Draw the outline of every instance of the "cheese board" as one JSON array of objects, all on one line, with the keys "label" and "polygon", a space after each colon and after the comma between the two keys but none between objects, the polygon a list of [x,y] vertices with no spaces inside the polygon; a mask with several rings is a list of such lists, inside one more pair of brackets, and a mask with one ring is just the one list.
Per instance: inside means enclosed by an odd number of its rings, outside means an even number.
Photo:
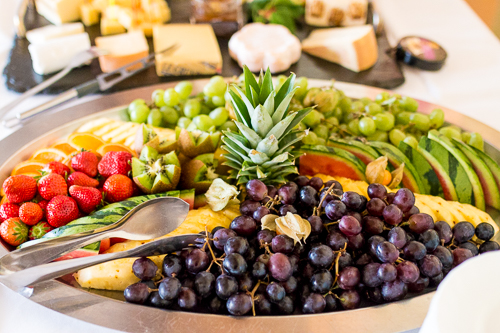
[{"label": "cheese board", "polygon": [[[382,305],[363,307],[353,310],[310,315],[299,315],[284,316],[279,326],[274,325],[277,318],[273,316],[265,316],[234,318],[229,316],[173,311],[163,311],[151,308],[140,308],[136,305],[123,302],[123,292],[81,288],[72,275],[68,275],[56,280],[48,281],[22,291],[23,295],[42,305],[69,316],[102,326],[129,332],[155,331],[168,329],[178,332],[198,331],[215,332],[224,327],[230,332],[246,331],[250,329],[267,332],[287,332],[291,330],[323,332],[337,331],[342,332],[397,332],[414,329],[420,327],[427,312],[433,293],[432,289],[421,295]],[[138,98],[148,99],[152,89],[169,89],[177,84],[173,82],[149,87],[145,87],[117,93],[102,97],[93,101],[56,112],[44,114],[40,120],[51,119],[51,121],[40,121],[28,123],[22,128],[0,142],[2,153],[0,160],[0,180],[8,177],[15,166],[30,157],[33,152],[69,135],[86,123],[105,117],[118,120],[123,118],[123,111],[129,103]],[[490,127],[452,110],[440,107],[446,113],[446,121],[467,130],[480,132],[485,141],[485,152],[495,161],[500,160],[500,147],[494,145],[499,133]],[[373,99],[385,90],[350,83],[336,82],[335,87],[354,99],[367,97]],[[438,106],[419,100],[419,112],[429,114]],[[209,80],[197,80],[193,82],[193,93],[200,92]],[[329,81],[309,79],[309,87],[324,87]],[[2,242],[3,246],[0,250],[0,256],[12,248]],[[493,210],[487,210],[498,225],[498,214]],[[393,314],[398,313],[397,319]]]}]

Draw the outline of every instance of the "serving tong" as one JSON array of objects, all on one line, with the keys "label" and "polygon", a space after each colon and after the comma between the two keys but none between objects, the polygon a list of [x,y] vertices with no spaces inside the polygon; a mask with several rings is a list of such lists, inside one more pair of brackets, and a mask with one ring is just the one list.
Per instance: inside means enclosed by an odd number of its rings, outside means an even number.
[{"label": "serving tong", "polygon": [[137,206],[126,214],[117,222],[109,226],[81,233],[50,239],[9,253],[0,259],[0,282],[17,291],[22,291],[24,287],[40,282],[59,277],[87,267],[113,260],[129,257],[137,257],[157,255],[180,250],[194,243],[200,234],[190,234],[168,237],[149,242],[134,248],[124,251],[66,260],[50,262],[65,254],[105,238],[118,237],[133,240],[147,240],[162,236],[175,230],[185,219],[189,210],[189,204],[178,198],[168,197],[162,197],[149,200]]}]

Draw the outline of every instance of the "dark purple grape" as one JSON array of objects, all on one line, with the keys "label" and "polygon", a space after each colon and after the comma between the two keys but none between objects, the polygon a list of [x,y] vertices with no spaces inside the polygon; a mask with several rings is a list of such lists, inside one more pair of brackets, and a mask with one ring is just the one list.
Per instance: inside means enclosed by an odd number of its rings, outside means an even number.
[{"label": "dark purple grape", "polygon": [[427,251],[425,247],[422,243],[415,241],[411,241],[407,243],[407,244],[403,249],[403,251],[405,259],[413,261],[417,261],[422,259],[425,255]]},{"label": "dark purple grape", "polygon": [[161,298],[165,300],[172,300],[178,297],[182,286],[181,282],[176,278],[174,277],[166,277],[159,283],[158,287],[158,291]]},{"label": "dark purple grape", "polygon": [[334,279],[330,271],[324,269],[315,273],[311,278],[310,282],[311,290],[318,293],[323,294],[327,293],[331,288],[332,288]]},{"label": "dark purple grape", "polygon": [[337,299],[337,298],[332,295],[332,294],[328,294],[324,297],[326,304],[324,311],[325,312],[332,312],[340,309],[340,303]]},{"label": "dark purple grape", "polygon": [[186,310],[192,310],[196,307],[197,303],[197,297],[195,293],[192,289],[184,287],[182,287],[178,297],[178,304],[181,309]]},{"label": "dark purple grape", "polygon": [[238,290],[238,285],[237,280],[233,277],[226,274],[224,274],[217,277],[215,285],[215,289],[217,296],[224,300],[227,300],[231,295],[235,294]]},{"label": "dark purple grape", "polygon": [[444,276],[443,272],[442,272],[435,276],[436,277],[429,278],[430,286],[432,287],[436,287],[441,283],[444,278]]},{"label": "dark purple grape", "polygon": [[326,240],[326,244],[334,251],[338,251],[344,248],[345,248],[346,245],[348,241],[347,237],[345,235],[341,233],[336,231],[331,231],[327,236]]},{"label": "dark purple grape", "polygon": [[241,255],[245,255],[247,252],[249,248],[249,244],[246,238],[238,236],[236,236],[228,239],[224,247],[224,251],[226,255],[228,255],[232,253],[237,253]]},{"label": "dark purple grape", "polygon": [[384,301],[381,291],[381,288],[375,287],[377,288],[369,288],[367,291],[367,295],[368,299],[376,303],[383,303]]},{"label": "dark purple grape", "polygon": [[352,256],[347,252],[342,252],[338,261],[339,263],[339,271],[349,266],[353,265],[353,263]]},{"label": "dark purple grape", "polygon": [[313,215],[309,217],[308,220],[311,226],[311,235],[315,235],[320,234],[323,230],[323,224],[322,220],[319,216]]},{"label": "dark purple grape", "polygon": [[473,257],[473,256],[472,252],[468,249],[459,247],[459,248],[454,249],[452,253],[453,255],[453,262],[454,266],[457,266],[462,263],[466,260]]},{"label": "dark purple grape", "polygon": [[285,204],[281,206],[279,210],[279,215],[281,216],[285,216],[289,212],[293,214],[297,214],[297,211],[294,206],[287,204]]},{"label": "dark purple grape", "polygon": [[242,275],[246,272],[247,268],[247,264],[243,256],[237,253],[233,253],[226,255],[226,256],[223,261],[223,266],[226,272],[227,271],[230,275],[238,277]]},{"label": "dark purple grape", "polygon": [[215,277],[212,273],[204,271],[197,274],[194,281],[194,289],[200,297],[205,298],[209,296],[214,290],[215,286]]},{"label": "dark purple grape", "polygon": [[225,307],[225,302],[222,301],[219,297],[215,296],[213,297],[212,297],[208,303],[208,310],[212,313],[213,313],[217,314],[222,312],[222,311]]},{"label": "dark purple grape", "polygon": [[367,193],[370,199],[372,199],[376,198],[384,200],[386,198],[387,194],[387,189],[382,184],[374,183],[375,184],[370,184],[367,189]]},{"label": "dark purple grape", "polygon": [[185,278],[182,282],[182,287],[184,287],[192,289],[194,288],[194,279],[190,277]]},{"label": "dark purple grape", "polygon": [[278,303],[283,300],[286,295],[286,292],[284,288],[281,284],[275,282],[271,282],[268,286],[267,284],[266,290],[267,298],[273,303]]},{"label": "dark purple grape", "polygon": [[447,248],[443,246],[437,246],[435,250],[431,253],[434,255],[439,258],[444,268],[451,268],[453,264],[453,255],[451,251]]},{"label": "dark purple grape", "polygon": [[251,296],[245,293],[238,293],[231,296],[227,301],[226,305],[228,312],[232,315],[236,316],[240,316],[244,315],[249,312],[252,308],[252,301]]},{"label": "dark purple grape", "polygon": [[270,273],[273,278],[279,281],[285,281],[289,279],[292,275],[293,271],[291,264],[287,256],[281,253],[276,253],[271,255],[268,265],[268,269]]},{"label": "dark purple grape", "polygon": [[293,239],[285,235],[276,235],[272,240],[272,251],[274,252],[278,252],[286,254],[293,252],[294,248],[294,243]]},{"label": "dark purple grape", "polygon": [[495,232],[493,226],[490,224],[485,222],[481,222],[483,223],[478,224],[475,229],[475,234],[477,238],[484,241],[488,241],[493,237]]},{"label": "dark purple grape", "polygon": [[351,216],[343,216],[340,220],[339,225],[340,231],[347,236],[353,236],[357,235],[362,231],[362,227],[360,222],[355,218]]},{"label": "dark purple grape", "polygon": [[400,208],[403,213],[407,212],[414,206],[415,202],[415,197],[412,191],[406,188],[402,188],[397,191],[392,203],[396,205]]},{"label": "dark purple grape", "polygon": [[252,215],[255,221],[256,220],[259,224],[261,221],[262,217],[266,216],[266,215],[270,214],[270,209],[264,206],[259,206]]},{"label": "dark purple grape", "polygon": [[188,255],[186,258],[185,263],[186,268],[188,272],[195,274],[203,270],[207,269],[211,261],[208,256],[207,253],[199,249],[193,249]]},{"label": "dark purple grape", "polygon": [[384,282],[390,282],[394,281],[397,277],[397,268],[393,265],[395,264],[386,263],[382,263],[384,264],[381,264],[377,272],[377,274],[380,280]]},{"label": "dark purple grape", "polygon": [[385,301],[394,301],[403,299],[406,295],[408,291],[408,287],[405,283],[398,279],[397,279],[392,282],[387,282],[383,284],[381,289],[382,295]]},{"label": "dark purple grape", "polygon": [[379,218],[374,216],[370,216],[368,215],[364,217],[363,218],[362,222],[363,226],[363,230],[369,234],[373,235],[377,235],[381,234],[384,230],[384,222]]},{"label": "dark purple grape", "polygon": [[484,253],[492,251],[496,251],[500,249],[500,245],[497,242],[493,241],[487,241],[480,245],[479,249],[479,253]]},{"label": "dark purple grape", "polygon": [[135,276],[142,280],[149,280],[153,279],[156,275],[158,268],[154,262],[150,259],[146,257],[142,257],[135,260],[132,266],[132,270]]},{"label": "dark purple grape", "polygon": [[377,257],[376,250],[378,245],[385,240],[382,236],[376,235],[375,236],[371,236],[368,240],[368,250],[369,254],[373,257]]},{"label": "dark purple grape", "polygon": [[252,200],[257,201],[262,201],[268,194],[268,190],[265,184],[261,181],[257,179],[252,179],[246,183],[246,185],[247,197]]},{"label": "dark purple grape", "polygon": [[416,264],[410,261],[403,261],[397,265],[397,276],[402,282],[407,283],[415,283],[420,275],[420,272]]},{"label": "dark purple grape", "polygon": [[[323,200],[321,206],[323,208],[325,208],[329,202],[330,202],[336,199],[331,195],[330,194],[326,194],[326,192],[321,192],[320,197],[320,203],[322,199]],[[322,198],[325,197],[324,199]]]},{"label": "dark purple grape", "polygon": [[386,263],[393,263],[397,260],[399,256],[399,252],[397,248],[391,243],[387,241],[385,241],[380,243],[377,247],[377,257],[381,262]]},{"label": "dark purple grape", "polygon": [[325,208],[325,213],[328,218],[333,221],[339,220],[339,219],[347,213],[347,209],[346,205],[342,202],[337,200],[334,200],[329,202]]},{"label": "dark purple grape", "polygon": [[350,266],[345,268],[339,272],[338,283],[339,287],[344,290],[353,289],[360,283],[361,279],[361,274],[358,268],[357,268],[353,266]]},{"label": "dark purple grape", "polygon": [[228,229],[223,228],[218,230],[214,233],[214,246],[219,250],[224,250],[225,245],[227,241],[229,238],[237,236],[236,232],[234,230]]},{"label": "dark purple grape", "polygon": [[359,212],[349,211],[345,214],[348,216],[354,217],[355,218],[361,223],[363,218],[361,214]]},{"label": "dark purple grape", "polygon": [[277,232],[266,229],[262,230],[257,233],[257,239],[261,245],[266,243],[270,244],[271,243],[273,238],[276,236],[276,233]]},{"label": "dark purple grape", "polygon": [[251,261],[251,262],[255,261],[256,257],[256,251],[254,247],[249,247],[244,257],[246,261]]},{"label": "dark purple grape", "polygon": [[410,210],[404,213],[403,218],[405,221],[409,219],[412,215],[420,213],[420,209],[416,206],[414,205]]},{"label": "dark purple grape", "polygon": [[364,253],[359,256],[355,263],[355,266],[357,266],[361,269],[364,266],[370,263],[373,263],[374,261],[372,257],[367,253]]},{"label": "dark purple grape", "polygon": [[294,303],[292,297],[288,296],[285,296],[283,300],[275,305],[279,313],[285,315],[289,315],[293,313],[294,311]]},{"label": "dark purple grape", "polygon": [[409,292],[420,293],[426,289],[429,285],[430,281],[428,277],[423,276],[419,276],[419,277],[416,282],[410,283],[408,285]]},{"label": "dark purple grape", "polygon": [[240,205],[240,211],[242,215],[249,216],[251,217],[257,209],[257,208],[261,206],[261,203],[257,201],[249,200],[244,200]]},{"label": "dark purple grape", "polygon": [[479,254],[479,250],[476,244],[473,243],[469,241],[467,242],[462,243],[457,247],[469,249],[473,255],[474,256],[478,255]]},{"label": "dark purple grape", "polygon": [[283,287],[285,290],[286,294],[290,294],[294,293],[297,289],[298,285],[298,283],[297,279],[293,276],[291,276],[287,281],[281,282],[280,283]]},{"label": "dark purple grape", "polygon": [[396,246],[397,249],[402,249],[405,245],[407,241],[406,234],[406,233],[403,228],[399,227],[395,227],[389,231],[388,236],[388,241]]},{"label": "dark purple grape", "polygon": [[320,245],[311,249],[308,255],[309,261],[311,264],[317,268],[328,268],[333,262],[334,258],[334,254],[331,248],[325,245]]},{"label": "dark purple grape", "polygon": [[432,255],[428,255],[423,256],[425,257],[419,261],[419,265],[420,271],[423,275],[428,277],[431,278],[442,272],[443,266],[441,262],[437,256]]},{"label": "dark purple grape", "polygon": [[315,207],[319,204],[317,197],[317,190],[312,187],[308,185],[306,185],[300,189],[299,195],[300,201],[306,206],[311,207]]},{"label": "dark purple grape", "polygon": [[384,208],[387,206],[385,202],[381,199],[377,198],[374,198],[369,201],[368,202],[366,208],[369,214],[376,217],[382,217]]},{"label": "dark purple grape", "polygon": [[309,183],[309,178],[305,176],[297,176],[294,181],[298,186],[298,187],[302,187],[308,185]]},{"label": "dark purple grape", "polygon": [[144,283],[145,284],[151,289],[157,289],[155,282],[151,280],[141,280],[140,283]]},{"label": "dark purple grape", "polygon": [[264,279],[267,274],[267,271],[266,266],[264,263],[256,261],[253,265],[252,268],[251,273],[254,278],[259,279]]},{"label": "dark purple grape", "polygon": [[264,315],[270,315],[272,312],[272,308],[271,304],[267,298],[262,294],[257,294],[254,299],[255,309],[257,314]]},{"label": "dark purple grape", "polygon": [[392,204],[396,193],[392,192],[388,192],[390,193],[387,193],[386,198],[386,200],[388,204]]},{"label": "dark purple grape", "polygon": [[360,234],[353,236],[349,236],[348,239],[348,243],[347,248],[353,250],[362,250],[365,244],[365,240],[363,234],[360,233]]},{"label": "dark purple grape", "polygon": [[257,223],[252,217],[243,215],[237,217],[232,221],[230,225],[230,229],[234,230],[238,235],[245,236],[250,236],[254,234],[257,230]]},{"label": "dark purple grape", "polygon": [[419,236],[419,241],[424,244],[424,245],[429,253],[430,252],[434,251],[437,246],[439,245],[439,241],[440,241],[438,233],[434,230],[430,229],[425,231]]},{"label": "dark purple grape", "polygon": [[177,276],[181,273],[183,268],[181,260],[177,255],[173,254],[169,254],[164,257],[162,268],[163,275],[168,277]]},{"label": "dark purple grape", "polygon": [[274,199],[278,192],[278,190],[275,186],[271,185],[267,185],[268,195],[270,197]]},{"label": "dark purple grape", "polygon": [[307,296],[305,300],[302,308],[302,312],[308,314],[320,313],[323,312],[326,306],[326,302],[322,295],[316,293],[312,293]]},{"label": "dark purple grape", "polygon": [[285,185],[278,189],[278,194],[283,204],[293,204],[295,201],[297,197],[297,191],[294,187]]},{"label": "dark purple grape", "polygon": [[213,240],[213,236],[209,231],[208,234],[204,231],[203,231],[198,234],[202,235],[200,237],[195,239],[195,246],[201,249],[202,248],[204,248],[206,243],[207,243],[207,239],[205,238],[209,238],[208,243],[210,246],[213,246]]},{"label": "dark purple grape", "polygon": [[170,301],[162,299],[159,294],[158,291],[153,291],[149,296],[147,303],[152,306],[154,307],[161,308],[165,309],[170,307],[173,303],[173,301]]},{"label": "dark purple grape", "polygon": [[258,256],[256,260],[257,262],[261,262],[265,264],[267,266],[269,262],[270,258],[270,255],[266,254],[262,254]]},{"label": "dark purple grape", "polygon": [[473,225],[469,222],[464,221],[456,224],[453,228],[453,234],[454,238],[457,243],[461,243],[465,242],[469,240],[474,236],[475,230]]},{"label": "dark purple grape", "polygon": [[408,221],[409,223],[409,227],[411,231],[417,234],[420,234],[427,230],[435,228],[434,227],[434,223],[433,218],[429,215],[425,213],[418,213],[420,214],[415,214],[410,217]]},{"label": "dark purple grape", "polygon": [[403,214],[401,210],[396,205],[392,204],[386,206],[383,211],[383,217],[386,223],[395,226],[402,222],[403,216]]},{"label": "dark purple grape", "polygon": [[363,211],[365,207],[363,205],[367,203],[362,199],[362,196],[355,192],[351,191],[348,191],[343,193],[341,200],[345,205],[348,208],[354,211]]},{"label": "dark purple grape", "polygon": [[321,178],[317,177],[313,177],[309,179],[308,185],[312,187],[317,191],[320,191],[323,186],[323,181]]},{"label": "dark purple grape", "polygon": [[453,236],[453,234],[452,230],[450,226],[447,222],[443,221],[439,221],[434,224],[434,229],[438,234],[439,238],[446,244],[450,242]]},{"label": "dark purple grape", "polygon": [[299,266],[299,262],[300,260],[298,255],[293,254],[289,256],[289,260],[292,267],[292,270],[294,275],[298,272]]},{"label": "dark purple grape", "polygon": [[339,299],[341,304],[344,309],[348,310],[358,308],[361,302],[361,297],[357,290],[345,290],[339,295]]},{"label": "dark purple grape", "polygon": [[324,189],[328,189],[333,185],[334,185],[332,189],[335,194],[340,196],[343,192],[343,188],[341,184],[338,181],[334,180],[330,180],[325,183]]},{"label": "dark purple grape", "polygon": [[314,274],[315,268],[308,262],[302,262],[300,267],[299,269],[301,273],[300,276],[309,281],[313,274]]},{"label": "dark purple grape", "polygon": [[127,302],[138,304],[143,304],[147,301],[150,294],[150,290],[146,284],[138,282],[127,287],[124,291],[124,297]]},{"label": "dark purple grape", "polygon": [[368,287],[377,287],[381,285],[383,281],[382,281],[378,275],[378,269],[379,271],[381,265],[378,263],[368,263],[363,269],[363,275],[362,279],[364,284]]}]

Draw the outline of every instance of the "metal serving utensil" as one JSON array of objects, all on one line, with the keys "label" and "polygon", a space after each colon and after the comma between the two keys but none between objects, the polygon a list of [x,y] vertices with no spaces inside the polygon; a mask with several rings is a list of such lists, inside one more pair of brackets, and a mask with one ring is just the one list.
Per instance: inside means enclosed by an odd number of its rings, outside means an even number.
[{"label": "metal serving utensil", "polygon": [[62,255],[103,239],[113,237],[125,238],[132,240],[148,240],[168,234],[178,227],[185,219],[189,210],[189,204],[178,198],[168,197],[161,197],[144,202],[133,209],[117,222],[109,226],[77,234],[50,239],[9,253],[0,259],[0,275],[13,273],[47,263],[58,258]]}]

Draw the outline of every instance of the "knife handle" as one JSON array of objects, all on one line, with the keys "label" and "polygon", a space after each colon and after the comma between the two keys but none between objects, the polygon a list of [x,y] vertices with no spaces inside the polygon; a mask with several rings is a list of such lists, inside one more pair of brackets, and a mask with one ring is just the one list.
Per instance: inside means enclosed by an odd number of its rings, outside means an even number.
[{"label": "knife handle", "polygon": [[93,80],[88,81],[74,88],[76,90],[78,98],[91,94],[99,92],[100,90],[99,84],[97,80],[93,78]]}]

